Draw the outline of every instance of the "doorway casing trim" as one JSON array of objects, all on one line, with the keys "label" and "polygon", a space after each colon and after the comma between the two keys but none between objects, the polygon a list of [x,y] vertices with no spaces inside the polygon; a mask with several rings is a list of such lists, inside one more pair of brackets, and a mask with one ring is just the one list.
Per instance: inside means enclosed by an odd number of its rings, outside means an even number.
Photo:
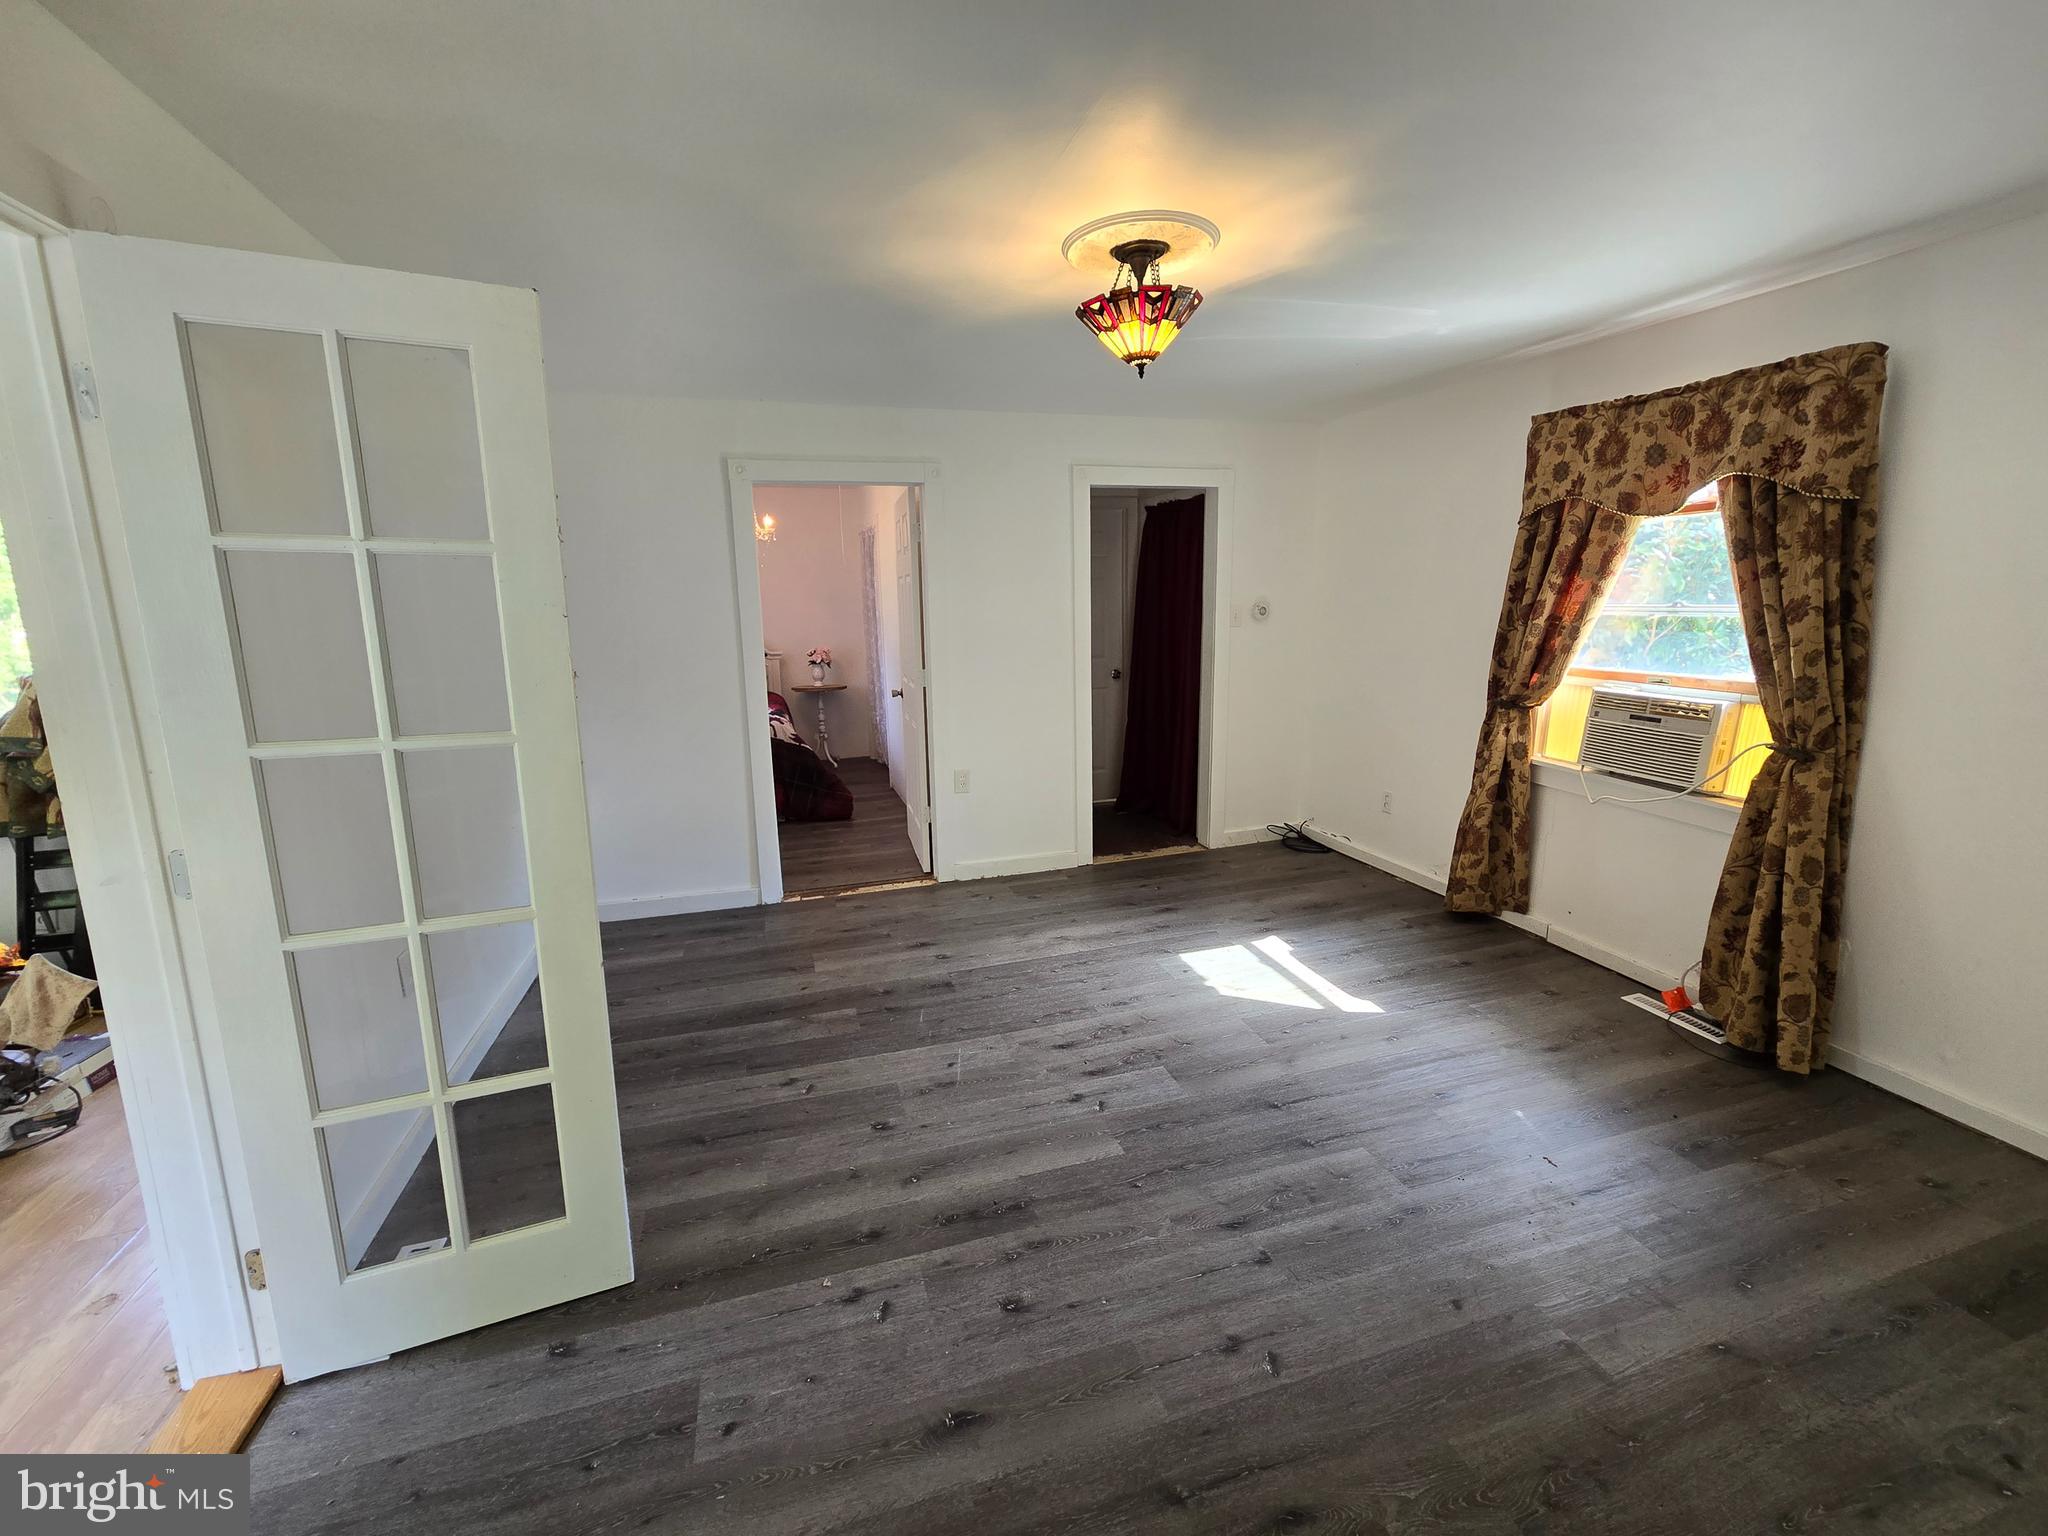
[{"label": "doorway casing trim", "polygon": [[1073,633],[1075,809],[1075,866],[1093,862],[1093,836],[1091,624],[1092,574],[1090,547],[1093,491],[1101,489],[1135,489],[1204,495],[1204,615],[1196,837],[1207,848],[1224,846],[1225,758],[1222,727],[1227,699],[1231,535],[1234,506],[1234,472],[1225,466],[1137,466],[1076,464],[1072,473]]},{"label": "doorway casing trim", "polygon": [[[940,525],[940,464],[934,460],[868,460],[733,454],[724,455],[735,589],[740,633],[740,682],[746,724],[754,872],[758,904],[777,904],[784,898],[765,685],[762,673],[764,633],[752,494],[757,486],[905,486],[919,488],[924,571],[922,620],[928,673],[927,699],[944,694],[941,679],[948,676],[942,626],[934,625],[933,572],[942,565],[943,538],[935,546],[931,530]],[[937,764],[951,760],[940,745],[951,740],[950,722],[940,710],[936,726],[927,707],[926,746],[932,784],[930,829],[933,876],[940,881],[961,878],[939,826]]]},{"label": "doorway casing trim", "polygon": [[157,726],[144,659],[122,644],[134,618],[121,597],[126,546],[95,431],[73,419],[65,351],[81,334],[64,227],[0,193],[0,430],[12,439],[17,474],[0,481],[0,496],[23,615],[35,648],[37,679],[67,783],[67,827],[92,908],[96,956],[122,1068],[123,1105],[174,1355],[184,1384],[277,1361],[266,1305],[246,1288],[240,1253],[257,1245],[235,1130],[204,1005],[206,978],[190,957],[164,864],[164,851],[179,844],[175,805],[157,800],[146,765]]}]

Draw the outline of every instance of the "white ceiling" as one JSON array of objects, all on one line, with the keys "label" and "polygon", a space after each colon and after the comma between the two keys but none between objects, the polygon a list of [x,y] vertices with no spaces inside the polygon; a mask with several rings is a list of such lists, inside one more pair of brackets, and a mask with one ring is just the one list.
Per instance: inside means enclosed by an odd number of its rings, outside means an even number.
[{"label": "white ceiling", "polygon": [[[924,0],[632,0],[519,6],[481,1],[45,0],[49,8],[333,250],[350,260],[538,287],[553,381],[565,389],[804,401],[1185,415],[1326,416],[1348,398],[1798,264],[1818,252],[2048,184],[2048,7],[2039,0],[1410,0],[1097,0],[1091,4]],[[1061,236],[1088,218],[1127,207],[1187,207],[1220,223],[1224,243],[1194,276],[1209,303],[1171,354],[1142,381],[1111,360],[1070,313],[1093,288],[1060,261]]]}]

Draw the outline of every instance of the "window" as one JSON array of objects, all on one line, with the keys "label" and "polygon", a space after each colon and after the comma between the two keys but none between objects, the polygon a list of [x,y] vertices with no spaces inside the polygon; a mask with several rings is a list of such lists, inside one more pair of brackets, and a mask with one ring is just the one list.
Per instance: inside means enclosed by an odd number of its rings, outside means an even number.
[{"label": "window", "polygon": [[1539,714],[1536,738],[1539,756],[1576,763],[1594,688],[1605,682],[1657,683],[1740,695],[1742,703],[1730,713],[1709,762],[1715,771],[1734,760],[1724,777],[1709,780],[1706,792],[1739,801],[1762,764],[1763,752],[1735,755],[1770,738],[1754,688],[1753,676],[1715,484],[1694,492],[1680,513],[1638,520],[1616,579],[1557,691]]},{"label": "window", "polygon": [[25,631],[20,616],[15,581],[3,536],[0,536],[0,716],[11,710],[19,694],[22,683],[32,672]]}]

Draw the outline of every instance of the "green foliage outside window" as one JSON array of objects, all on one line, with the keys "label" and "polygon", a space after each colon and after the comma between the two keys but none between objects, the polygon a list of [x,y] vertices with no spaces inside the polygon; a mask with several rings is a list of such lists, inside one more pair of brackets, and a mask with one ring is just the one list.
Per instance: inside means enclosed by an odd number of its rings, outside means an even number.
[{"label": "green foliage outside window", "polygon": [[1620,572],[1600,614],[1574,660],[1576,666],[1648,673],[1652,676],[1747,680],[1754,677],[1738,609],[1726,538],[1719,512],[1647,518],[1638,524]]},{"label": "green foliage outside window", "polygon": [[0,535],[0,710],[11,709],[23,681],[32,671],[26,635],[21,619],[15,581],[4,538]]}]

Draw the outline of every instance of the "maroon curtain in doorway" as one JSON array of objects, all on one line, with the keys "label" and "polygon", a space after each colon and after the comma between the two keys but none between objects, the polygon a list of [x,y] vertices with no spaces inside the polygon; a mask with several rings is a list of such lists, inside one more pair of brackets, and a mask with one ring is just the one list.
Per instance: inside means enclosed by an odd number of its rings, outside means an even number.
[{"label": "maroon curtain in doorway", "polygon": [[1200,709],[1205,500],[1199,495],[1150,507],[1145,514],[1134,592],[1126,727],[1117,810],[1155,816],[1175,831],[1192,836],[1196,826]]}]

